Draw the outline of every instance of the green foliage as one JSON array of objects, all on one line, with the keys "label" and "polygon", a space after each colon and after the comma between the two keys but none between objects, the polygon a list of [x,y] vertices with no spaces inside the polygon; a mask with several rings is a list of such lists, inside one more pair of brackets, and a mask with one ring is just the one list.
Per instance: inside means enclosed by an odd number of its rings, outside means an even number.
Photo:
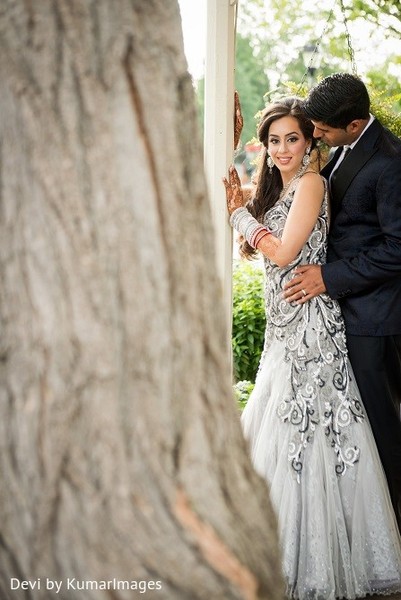
[{"label": "green foliage", "polygon": [[[288,93],[288,82],[297,82],[293,93],[304,80],[301,96],[316,81],[334,72],[351,70],[350,53],[340,1],[319,7],[318,13],[314,3],[301,3],[297,0],[241,0],[238,16],[238,31],[236,41],[236,64],[235,87],[239,92],[244,120],[244,127],[241,137],[242,146],[255,137],[257,128],[256,114],[263,109],[265,104],[282,90]],[[401,65],[401,57],[396,44],[401,36],[401,4],[399,0],[360,0],[352,2],[344,0],[343,4],[348,27],[354,48],[357,69],[371,91],[372,110],[379,119],[396,134],[400,137],[399,113],[401,105],[401,78],[395,74]],[[303,53],[304,45],[319,44],[313,65],[316,70],[314,78],[306,77]],[[393,54],[388,53],[383,63],[375,64],[374,47],[380,47],[380,41],[387,37],[395,40]],[[200,122],[203,129],[204,89],[204,79],[197,81],[197,92]],[[237,156],[236,162],[244,162],[244,166],[248,165],[248,158],[245,153]],[[362,26],[366,34],[362,42],[356,33]],[[400,33],[397,37],[397,27]]]},{"label": "green foliage", "polygon": [[401,100],[401,93],[392,97],[384,96],[385,92],[376,90],[369,88],[369,92],[371,99],[371,111],[381,123],[381,124],[389,129],[392,133],[401,138],[401,114],[394,112],[393,105]]},{"label": "green foliage", "polygon": [[353,0],[349,12],[348,19],[362,18],[377,27],[383,28],[386,35],[392,34],[401,38],[401,5],[400,0]]},{"label": "green foliage", "polygon": [[[401,108],[401,83],[399,78],[389,73],[389,65],[387,61],[381,70],[371,70],[367,72],[366,79],[369,85],[373,102],[376,102],[376,96],[381,96],[380,100],[383,100],[384,92],[386,97],[384,101],[388,107],[392,109],[393,112],[399,112]],[[401,56],[400,58],[400,65],[401,63]]]},{"label": "green foliage", "polygon": [[202,78],[197,81],[196,89],[197,105],[198,119],[201,137],[203,141],[204,129],[204,116],[205,100],[204,96],[205,90],[205,80],[206,79]]},{"label": "green foliage", "polygon": [[239,408],[241,412],[244,409],[246,404],[253,389],[255,384],[250,381],[243,380],[236,383],[233,387],[235,398]]},{"label": "green foliage", "polygon": [[[394,109],[401,100],[401,85],[394,81],[392,89],[395,95],[389,95],[387,87],[385,91],[376,87],[371,84],[367,83],[369,94],[371,101],[371,111],[381,123],[381,124],[387,128],[395,135],[401,138],[401,113]],[[296,82],[287,82],[276,95],[276,97],[295,94],[302,98],[307,96],[308,91],[305,85],[301,87]],[[375,82],[380,82],[380,79],[376,79]],[[372,81],[371,77],[368,78]]]},{"label": "green foliage", "polygon": [[[265,71],[264,60],[254,52],[249,38],[238,34],[236,38],[236,55],[235,88],[238,92],[240,97],[242,114],[244,119],[244,125],[241,137],[241,143],[244,145],[255,137],[256,133],[256,127],[255,114],[264,107],[263,96],[266,90],[269,86],[269,81]],[[196,88],[196,92],[198,104],[198,109],[201,131],[203,131],[204,105],[204,92],[205,86],[204,77],[197,82]]]},{"label": "green foliage", "polygon": [[[351,71],[352,54],[354,54],[358,72],[365,76],[369,70],[381,71],[386,75],[393,72],[396,79],[399,72],[400,59],[399,44],[401,37],[401,0],[335,0],[318,5],[313,2],[299,2],[299,0],[241,0],[238,18],[238,31],[251,38],[253,48],[264,56],[265,69],[274,87],[279,86],[289,80],[300,82],[305,75],[306,66],[303,57],[304,46],[318,44],[318,50],[311,65],[315,70],[314,77],[308,77],[309,88],[317,77],[324,77],[334,72]],[[385,52],[383,42],[387,40],[395,41],[391,47],[387,42]],[[387,56],[387,64],[383,65],[383,56]]]},{"label": "green foliage", "polygon": [[265,72],[264,62],[261,57],[255,54],[252,48],[250,38],[238,34],[236,40],[236,60],[235,87],[239,94],[241,102],[241,108],[244,120],[244,125],[241,137],[242,144],[249,142],[256,134],[256,126],[255,117],[256,113],[264,107],[263,96],[266,90],[269,86],[269,82]]},{"label": "green foliage", "polygon": [[266,321],[264,305],[264,274],[261,268],[251,263],[239,260],[234,266],[233,279],[233,323],[232,340],[234,371],[235,381],[245,380],[254,381],[263,348]]}]

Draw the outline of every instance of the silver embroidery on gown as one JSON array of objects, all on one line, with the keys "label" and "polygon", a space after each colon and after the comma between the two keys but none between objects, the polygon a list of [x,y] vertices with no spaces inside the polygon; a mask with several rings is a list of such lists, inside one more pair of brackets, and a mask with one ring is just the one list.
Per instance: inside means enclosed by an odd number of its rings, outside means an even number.
[{"label": "silver embroidery on gown", "polygon": [[[248,439],[255,468],[269,483],[271,499],[277,515],[288,596],[303,600],[328,600],[363,597],[369,594],[389,594],[401,591],[401,544],[384,474],[365,412],[347,355],[344,324],[338,303],[324,294],[302,305],[289,304],[282,297],[283,286],[291,277],[292,270],[299,264],[323,264],[326,258],[328,223],[328,205],[326,193],[317,223],[302,250],[290,265],[281,269],[265,257],[265,302],[267,321],[264,346],[254,390],[241,417],[244,435]],[[281,237],[295,190],[293,186],[266,214],[265,223],[277,237]]]}]

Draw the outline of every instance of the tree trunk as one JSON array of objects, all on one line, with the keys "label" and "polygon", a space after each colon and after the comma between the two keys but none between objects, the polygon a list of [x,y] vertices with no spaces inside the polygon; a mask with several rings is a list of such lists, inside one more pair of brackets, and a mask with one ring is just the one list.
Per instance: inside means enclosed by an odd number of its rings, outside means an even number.
[{"label": "tree trunk", "polygon": [[0,211],[1,338],[0,345],[0,595],[2,600],[43,599],[116,600],[140,597],[146,587],[146,597],[171,600],[283,598],[275,522],[266,487],[251,467],[232,396],[221,301],[214,260],[210,212],[206,192],[193,91],[184,56],[177,0],[2,0],[0,28],[1,182]]}]

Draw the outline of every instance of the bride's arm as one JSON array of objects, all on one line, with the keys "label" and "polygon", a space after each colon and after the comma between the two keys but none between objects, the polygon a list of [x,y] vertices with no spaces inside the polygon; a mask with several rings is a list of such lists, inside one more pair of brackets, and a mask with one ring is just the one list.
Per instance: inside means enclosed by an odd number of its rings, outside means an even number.
[{"label": "bride's arm", "polygon": [[294,260],[306,242],[318,218],[324,195],[324,185],[320,176],[315,173],[311,172],[305,174],[299,182],[288,214],[281,239],[277,238],[272,235],[266,235],[260,240],[256,247],[273,262],[282,268]]},{"label": "bride's arm", "polygon": [[[234,167],[229,169],[229,179],[223,178],[226,191],[227,206],[230,215],[237,211],[231,218],[232,223],[248,240],[253,246],[259,250],[278,266],[283,267],[292,262],[302,248],[309,236],[317,220],[324,195],[324,185],[321,176],[312,172],[305,174],[299,182],[294,196],[281,239],[274,236],[251,216],[247,209],[243,208],[243,194],[239,177]],[[241,211],[236,210],[242,207]]]}]

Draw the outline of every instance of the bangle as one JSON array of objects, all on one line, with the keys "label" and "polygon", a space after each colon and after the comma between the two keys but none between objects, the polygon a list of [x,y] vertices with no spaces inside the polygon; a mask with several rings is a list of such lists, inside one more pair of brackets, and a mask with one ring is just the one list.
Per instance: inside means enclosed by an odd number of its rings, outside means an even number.
[{"label": "bangle", "polygon": [[230,223],[239,233],[243,235],[251,247],[256,248],[257,243],[266,235],[271,233],[268,229],[254,218],[250,213],[246,207],[241,207],[232,212],[230,219]]},{"label": "bangle", "polygon": [[268,235],[272,234],[273,233],[265,228],[264,227],[264,231],[261,231],[255,239],[252,244],[255,249],[257,249],[258,245],[262,239]]}]

